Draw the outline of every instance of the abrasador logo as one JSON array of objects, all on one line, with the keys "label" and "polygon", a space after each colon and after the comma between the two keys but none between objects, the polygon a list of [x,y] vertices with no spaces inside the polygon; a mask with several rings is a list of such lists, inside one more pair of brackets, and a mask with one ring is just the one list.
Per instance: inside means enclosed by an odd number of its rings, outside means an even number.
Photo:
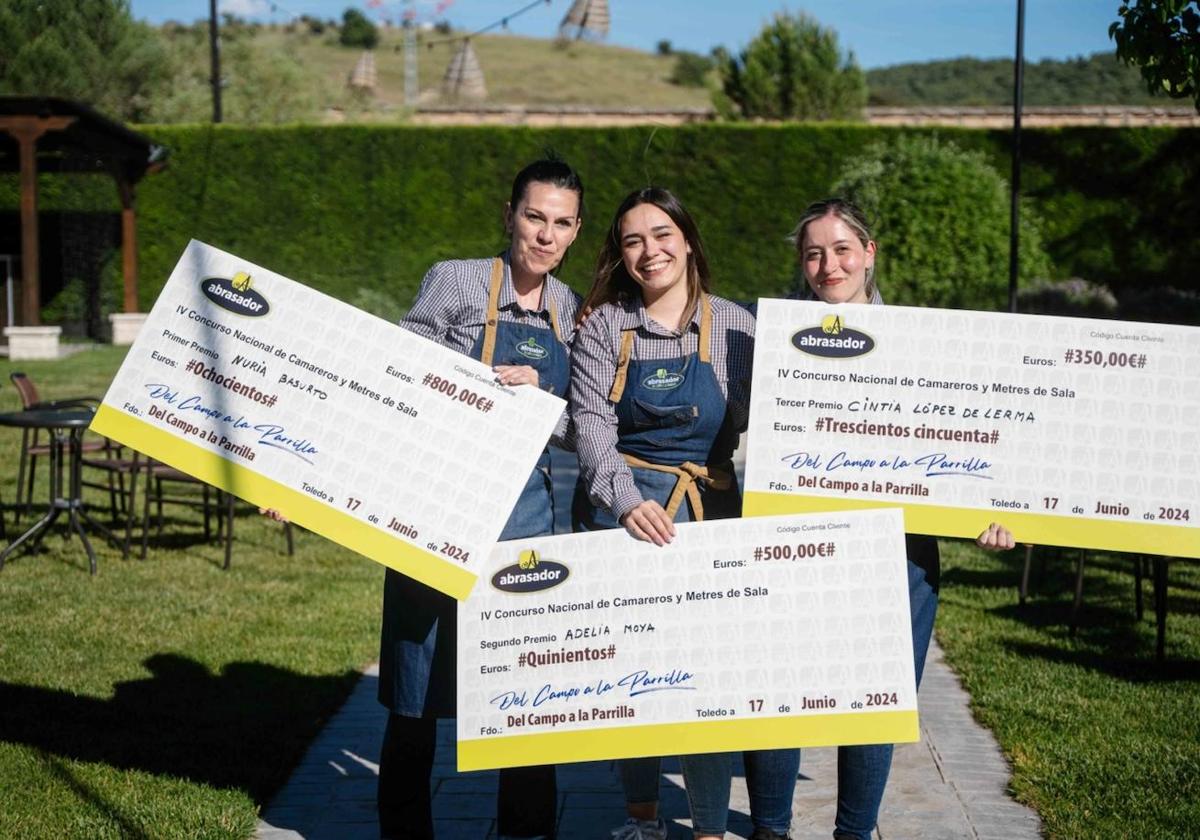
[{"label": "abrasador logo", "polygon": [[679,386],[685,380],[685,376],[681,373],[671,372],[664,368],[659,368],[655,372],[644,379],[642,384],[647,388],[654,390],[670,390]]},{"label": "abrasador logo", "polygon": [[491,577],[492,587],[502,591],[514,593],[536,592],[552,588],[564,582],[569,577],[569,569],[561,563],[551,560],[542,560],[535,550],[526,550],[521,552],[518,563],[502,568]]},{"label": "abrasador logo", "polygon": [[876,345],[874,339],[866,333],[846,327],[842,315],[827,315],[822,320],[820,327],[812,327],[799,331],[792,336],[791,341],[795,348],[810,355],[828,358],[849,358],[864,355],[872,351]]},{"label": "abrasador logo", "polygon": [[535,338],[531,336],[527,340],[520,342],[516,345],[517,352],[524,356],[533,360],[541,360],[547,357],[548,351],[536,342]]},{"label": "abrasador logo", "polygon": [[245,272],[239,272],[232,278],[209,277],[201,280],[201,290],[211,302],[233,313],[250,317],[260,317],[266,315],[270,309],[268,302],[262,295],[251,287],[251,276]]}]

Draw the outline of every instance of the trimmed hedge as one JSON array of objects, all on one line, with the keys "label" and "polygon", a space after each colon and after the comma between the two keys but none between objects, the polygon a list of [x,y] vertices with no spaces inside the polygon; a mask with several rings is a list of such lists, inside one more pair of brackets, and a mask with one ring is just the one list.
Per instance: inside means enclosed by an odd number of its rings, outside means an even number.
[{"label": "trimmed hedge", "polygon": [[[808,201],[825,196],[844,163],[873,143],[903,134],[931,134],[984,154],[1005,178],[1009,172],[1008,132],[965,129],[908,129],[836,124],[722,125],[588,129],[444,128],[353,126],[243,128],[224,126],[150,126],[139,129],[172,149],[169,168],[144,180],[139,188],[141,304],[147,310],[190,237],[201,240],[349,301],[364,290],[409,303],[428,265],[441,258],[488,255],[504,247],[500,215],[515,171],[550,146],[579,168],[587,186],[584,229],[561,275],[578,290],[586,290],[602,234],[618,201],[631,189],[654,182],[676,190],[700,223],[720,294],[743,299],[782,292],[790,283],[795,269],[786,235]],[[1200,130],[1157,128],[1026,130],[1023,141],[1023,189],[1043,220],[1043,235],[1058,277],[1077,276],[1121,290],[1163,285],[1195,290],[1200,280]],[[115,191],[105,177],[42,177],[43,209],[117,209]],[[0,180],[0,210],[17,208],[15,175]]]}]

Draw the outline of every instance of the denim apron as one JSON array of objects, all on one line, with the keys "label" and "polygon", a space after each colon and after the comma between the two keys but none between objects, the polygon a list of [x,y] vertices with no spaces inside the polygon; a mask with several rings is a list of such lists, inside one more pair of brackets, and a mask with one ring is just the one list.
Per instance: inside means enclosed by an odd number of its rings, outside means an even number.
[{"label": "denim apron", "polygon": [[[634,482],[644,499],[657,501],[677,523],[740,516],[741,499],[730,459],[737,439],[727,419],[726,402],[711,362],[711,305],[706,294],[700,300],[700,327],[697,353],[666,360],[632,360],[634,330],[624,330],[610,400],[616,407],[618,440],[616,447],[632,471]],[[581,482],[576,487],[572,510],[576,531],[621,527],[610,510],[592,505]]]},{"label": "denim apron", "polygon": [[[385,578],[379,685],[379,701],[397,714],[413,717],[427,716],[454,717],[456,702],[456,600],[396,571],[388,569]],[[543,301],[550,316],[551,328],[499,320],[499,302],[504,279],[504,262],[498,257],[493,262],[485,325],[469,356],[489,365],[530,365],[538,371],[539,388],[563,397],[569,384],[569,355],[559,327],[556,307],[543,289]],[[500,536],[504,540],[551,534],[553,526],[549,452],[545,449],[531,473]]]}]

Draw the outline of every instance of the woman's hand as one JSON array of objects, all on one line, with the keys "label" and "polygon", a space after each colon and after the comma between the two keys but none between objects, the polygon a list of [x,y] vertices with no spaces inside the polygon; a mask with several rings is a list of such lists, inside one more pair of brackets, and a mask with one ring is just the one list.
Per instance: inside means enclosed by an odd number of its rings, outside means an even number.
[{"label": "woman's hand", "polygon": [[621,523],[631,535],[640,540],[652,542],[660,547],[668,543],[675,534],[674,524],[660,504],[652,499],[641,503],[621,518]]},{"label": "woman's hand", "polygon": [[275,509],[267,508],[259,508],[258,512],[262,515],[275,521],[284,523],[288,522],[288,519]]},{"label": "woman's hand", "polygon": [[1001,551],[1014,548],[1016,542],[1011,532],[1004,526],[994,522],[977,537],[976,544],[983,549],[991,551]]},{"label": "woman's hand", "polygon": [[498,365],[493,367],[493,371],[497,374],[497,380],[500,384],[508,386],[519,385],[531,385],[536,388],[540,386],[538,372],[534,367],[525,365]]}]

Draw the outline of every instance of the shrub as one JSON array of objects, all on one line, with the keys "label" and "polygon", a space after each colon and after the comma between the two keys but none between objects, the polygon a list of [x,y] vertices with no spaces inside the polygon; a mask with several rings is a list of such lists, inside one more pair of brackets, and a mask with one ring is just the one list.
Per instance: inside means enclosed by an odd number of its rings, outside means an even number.
[{"label": "shrub", "polygon": [[1064,281],[1036,280],[1027,287],[1018,289],[1018,309],[1022,312],[1038,314],[1086,317],[1112,317],[1117,310],[1117,299],[1106,286],[1075,277]]},{"label": "shrub", "polygon": [[1122,319],[1140,321],[1200,326],[1200,292],[1166,286],[1137,289],[1121,295],[1119,306],[1119,314]]},{"label": "shrub", "polygon": [[657,42],[656,49],[657,54],[661,56],[670,56],[673,52],[672,42],[668,39],[662,39]]},{"label": "shrub", "polygon": [[671,74],[668,80],[673,84],[686,87],[704,87],[707,83],[707,78],[714,65],[713,60],[709,57],[686,51],[677,52],[675,63]]},{"label": "shrub", "polygon": [[[833,193],[855,200],[875,223],[873,232],[881,251],[876,263],[881,290],[889,302],[950,308],[1001,309],[1006,305],[1009,256],[1010,196],[1007,183],[980,152],[966,151],[935,136],[899,136],[889,143],[877,143],[846,164],[834,184]],[[1020,246],[1020,280],[1048,276],[1051,266],[1042,244],[1039,222],[1028,205],[1022,204]]]},{"label": "shrub", "polygon": [[377,29],[363,13],[353,8],[347,8],[343,15],[343,21],[338,42],[344,46],[368,49],[372,49],[377,45],[379,38]]}]

